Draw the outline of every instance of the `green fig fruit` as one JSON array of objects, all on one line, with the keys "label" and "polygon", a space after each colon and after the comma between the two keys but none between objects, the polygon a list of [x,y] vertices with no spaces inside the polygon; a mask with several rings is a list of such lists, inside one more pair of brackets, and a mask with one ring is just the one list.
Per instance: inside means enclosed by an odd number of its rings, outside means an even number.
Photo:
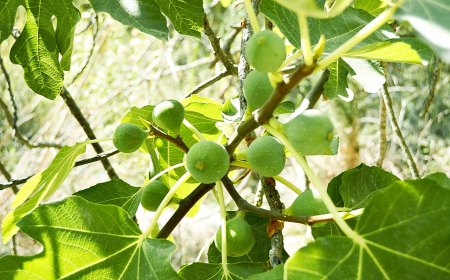
[{"label": "green fig fruit", "polygon": [[113,143],[116,148],[121,152],[126,153],[130,153],[134,152],[139,149],[139,148],[144,142],[148,135],[143,129],[138,126],[131,123],[121,123],[115,130],[113,136]]},{"label": "green fig fruit", "polygon": [[[226,222],[227,249],[227,255],[233,257],[239,257],[245,255],[249,253],[253,247],[255,240],[251,226],[242,218],[238,217],[234,217]],[[220,226],[216,232],[215,239],[215,246],[221,253],[222,249],[222,229]]]},{"label": "green fig fruit", "polygon": [[268,30],[263,30],[265,31],[258,32],[253,35],[248,42],[246,50],[246,57],[250,65],[259,71],[264,72],[276,72],[285,60],[286,54],[285,49],[285,45],[283,39],[278,36],[275,32]]},{"label": "green fig fruit", "polygon": [[277,139],[271,136],[261,136],[256,139],[252,142],[247,150],[247,159],[254,171],[261,175],[265,177],[272,177],[277,175],[281,173],[284,168],[285,164],[285,154],[283,146]]},{"label": "green fig fruit", "polygon": [[168,130],[172,132],[178,133],[184,118],[185,111],[183,106],[180,102],[176,100],[171,99],[167,100],[161,102],[154,107],[152,115],[153,121],[160,128]]},{"label": "green fig fruit", "polygon": [[261,107],[269,98],[272,94],[273,88],[268,77],[267,73],[256,71],[252,71],[246,78],[244,82],[244,96],[246,100],[248,108],[252,111],[257,109]]}]

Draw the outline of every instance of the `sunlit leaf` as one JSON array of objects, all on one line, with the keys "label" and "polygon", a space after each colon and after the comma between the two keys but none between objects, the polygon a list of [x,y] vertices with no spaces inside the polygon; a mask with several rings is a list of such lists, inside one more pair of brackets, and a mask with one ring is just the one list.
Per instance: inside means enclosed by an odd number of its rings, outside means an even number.
[{"label": "sunlit leaf", "polygon": [[221,280],[225,279],[236,280],[246,279],[249,275],[260,273],[267,270],[267,265],[264,263],[238,263],[228,264],[228,272],[229,270],[228,278],[226,278],[223,269],[222,264],[218,263],[194,263],[184,267],[180,270],[179,275],[183,278],[188,280],[195,279]]},{"label": "sunlit leaf", "polygon": [[22,231],[41,243],[45,250],[37,255],[27,257],[11,256],[0,258],[0,279],[28,280],[33,279],[175,279],[179,278],[169,262],[175,247],[170,241],[141,238],[142,234],[136,224],[123,209],[116,206],[95,204],[87,201],[80,197],[72,197],[59,202],[43,205],[21,220],[18,224]]},{"label": "sunlit leaf", "polygon": [[3,242],[8,242],[13,235],[19,230],[16,223],[26,215],[32,211],[45,199],[49,197],[53,194],[66,178],[74,166],[77,158],[85,152],[86,144],[80,143],[73,146],[67,146],[62,148],[55,157],[49,166],[43,171],[30,178],[20,190],[12,203],[12,211],[7,214],[2,224],[2,230]]}]

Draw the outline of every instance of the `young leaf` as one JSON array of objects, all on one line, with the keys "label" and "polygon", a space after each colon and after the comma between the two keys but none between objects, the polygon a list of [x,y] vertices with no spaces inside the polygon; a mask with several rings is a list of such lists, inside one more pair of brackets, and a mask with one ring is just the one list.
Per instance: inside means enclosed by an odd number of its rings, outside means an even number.
[{"label": "young leaf", "polygon": [[41,206],[24,218],[18,224],[23,232],[41,243],[44,247],[44,252],[30,257],[10,256],[0,258],[0,279],[87,279],[180,279],[170,264],[170,259],[175,247],[170,241],[145,238],[141,240],[142,234],[136,224],[123,209],[116,206],[95,204],[87,201],[80,197],[71,197],[62,201]]},{"label": "young leaf", "polygon": [[446,62],[450,62],[450,45],[447,43],[450,42],[450,24],[448,18],[448,14],[450,11],[450,2],[447,0],[435,0],[431,1],[413,0],[408,0],[400,7],[395,15],[395,18],[401,21],[408,21],[417,32],[419,37],[426,43],[436,51],[438,55]]},{"label": "young leaf", "polygon": [[357,241],[346,237],[328,237],[319,239],[315,242],[301,249],[286,262],[286,270],[288,279],[319,279],[323,278],[332,279],[446,279],[450,277],[450,270],[447,263],[450,258],[450,228],[447,219],[450,215],[450,190],[441,187],[431,180],[418,180],[414,181],[397,181],[392,186],[377,193],[366,208],[363,214],[357,222],[356,231],[361,239]]},{"label": "young leaf", "polygon": [[168,31],[166,18],[161,13],[160,9],[155,0],[119,1],[118,0],[90,0],[91,3],[96,12],[105,12],[110,14],[116,20],[124,24],[135,28],[143,32],[163,40],[167,40],[169,31]]},{"label": "young leaf", "polygon": [[81,191],[77,192],[72,195],[79,196],[93,203],[115,205],[127,211],[130,217],[134,217],[140,203],[141,197],[141,188],[134,187],[119,179],[114,179],[107,182],[100,183]]},{"label": "young leaf", "polygon": [[240,263],[228,264],[229,275],[224,274],[223,268],[221,263],[194,263],[189,265],[185,266],[180,270],[179,275],[185,279],[189,280],[194,279],[222,280],[224,279],[237,280],[242,280],[253,274],[257,274],[263,272],[267,270],[267,265],[264,263]]},{"label": "young leaf", "polygon": [[324,85],[324,95],[329,99],[333,99],[339,97],[345,100],[352,101],[347,99],[348,97],[347,89],[348,87],[348,78],[349,70],[352,71],[349,65],[342,59],[338,59],[337,61],[331,64],[328,68],[330,72],[329,77],[327,81]]},{"label": "young leaf", "polygon": [[161,10],[170,20],[174,26],[177,31],[182,34],[193,36],[199,38],[201,34],[203,23],[203,19],[205,14],[203,8],[203,1],[201,0],[181,1],[183,0],[156,0],[157,4],[159,5]]},{"label": "young leaf", "polygon": [[85,152],[86,147],[86,143],[79,143],[73,146],[67,146],[62,148],[55,157],[49,166],[43,171],[30,178],[20,190],[12,203],[12,208],[13,210],[8,213],[2,223],[2,230],[3,242],[8,242],[11,237],[19,230],[16,223],[26,215],[32,211],[45,199],[49,197],[53,194],[66,178],[74,166],[77,158]]},{"label": "young leaf", "polygon": [[[63,70],[69,70],[70,68],[75,26],[80,17],[79,11],[74,6],[71,0],[52,1],[50,0],[34,0],[10,1],[0,0],[0,39],[0,43],[9,36],[13,26],[17,7],[20,5],[24,6],[26,10],[27,18],[24,28],[11,50],[10,56],[11,62],[21,65],[24,70],[25,80],[29,87],[35,92],[49,99],[55,99],[60,93],[63,87]],[[53,28],[52,16],[56,17],[56,29]]]}]

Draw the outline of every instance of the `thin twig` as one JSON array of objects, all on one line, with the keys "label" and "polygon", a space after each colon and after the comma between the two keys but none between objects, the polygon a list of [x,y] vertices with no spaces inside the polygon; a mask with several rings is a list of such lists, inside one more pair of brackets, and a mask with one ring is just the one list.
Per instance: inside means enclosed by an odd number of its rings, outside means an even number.
[{"label": "thin twig", "polygon": [[5,66],[4,65],[3,60],[0,55],[0,67],[2,71],[6,81],[9,94],[13,108],[13,113],[11,113],[9,109],[7,104],[0,98],[0,106],[4,112],[7,122],[10,124],[14,131],[14,136],[23,144],[27,147],[31,149],[36,148],[47,148],[51,147],[60,149],[63,145],[62,144],[42,142],[32,143],[30,139],[21,132],[17,124],[18,120],[18,111],[14,96],[14,93],[12,89],[10,76]]},{"label": "thin twig", "polygon": [[[76,167],[88,164],[106,159],[120,152],[117,150],[113,150],[111,151],[102,153],[92,157],[80,160],[75,163],[74,167]],[[29,179],[35,175],[35,174],[32,175],[24,178],[18,179],[9,180],[9,182],[2,184],[0,184],[0,190],[3,190],[9,188],[13,188],[16,186],[23,184]]]},{"label": "thin twig", "polygon": [[193,95],[197,94],[203,90],[214,84],[220,80],[225,77],[234,74],[228,70],[224,70],[218,74],[206,80],[201,83],[184,95],[184,98],[187,98]]},{"label": "thin twig", "polygon": [[149,123],[145,125],[148,125],[150,129],[150,135],[164,139],[174,144],[175,145],[185,153],[187,153],[189,149],[187,145],[183,142],[181,138],[175,138],[167,134],[151,124],[150,125]]},{"label": "thin twig", "polygon": [[[82,128],[90,140],[97,139],[89,123],[72,97],[68,90],[64,87],[60,95],[62,97],[72,114],[79,123]],[[118,176],[107,158],[101,158],[101,162],[105,169],[108,175],[111,179],[118,178]],[[91,144],[98,155],[104,152],[100,144],[96,142]]]},{"label": "thin twig", "polygon": [[421,115],[425,120],[425,123],[428,119],[428,116],[429,110],[435,97],[436,93],[437,86],[440,80],[441,66],[440,62],[438,58],[435,58],[434,63],[433,75],[430,81],[429,88],[428,98]]},{"label": "thin twig", "polygon": [[382,94],[380,94],[379,115],[379,147],[378,151],[379,153],[378,157],[377,162],[376,161],[377,166],[382,167],[384,159],[385,159],[387,150],[387,145],[386,126],[386,122],[387,112],[385,104],[383,98]]},{"label": "thin twig", "polygon": [[385,84],[383,86],[383,90],[381,91],[383,98],[385,104],[387,108],[387,113],[389,117],[393,132],[394,132],[400,141],[400,145],[406,157],[407,163],[411,171],[413,178],[419,178],[419,174],[417,166],[413,158],[410,150],[403,136],[397,120],[395,114],[392,103],[387,84],[387,79],[388,75],[387,71],[387,67],[388,66],[384,65],[384,73],[386,80]]},{"label": "thin twig", "polygon": [[[222,49],[226,54],[227,56],[231,58],[232,56],[231,51],[231,47],[238,34],[242,31],[242,26],[232,26],[231,28],[235,29],[234,30],[234,31],[231,35],[226,41],[223,45]],[[217,57],[210,63],[210,67],[213,67],[219,60]]]},{"label": "thin twig", "polygon": [[220,45],[220,41],[219,40],[212,29],[210,25],[206,15],[204,16],[203,25],[203,31],[204,33],[208,38],[214,51],[215,56],[220,60],[228,71],[233,74],[237,74],[237,71],[232,60],[223,50]]},{"label": "thin twig", "polygon": [[93,41],[88,55],[86,60],[84,64],[80,70],[74,77],[70,83],[71,84],[75,83],[76,81],[81,75],[87,67],[89,64],[93,55],[96,46],[98,31],[99,31],[98,24],[98,14],[97,16],[96,12],[91,20],[91,24],[93,27],[92,41]]}]

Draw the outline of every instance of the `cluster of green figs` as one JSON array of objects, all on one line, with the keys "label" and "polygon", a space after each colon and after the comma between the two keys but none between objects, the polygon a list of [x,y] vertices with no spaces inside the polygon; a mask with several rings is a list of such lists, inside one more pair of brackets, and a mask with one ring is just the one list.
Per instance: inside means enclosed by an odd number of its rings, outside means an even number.
[{"label": "cluster of green figs", "polygon": [[[274,87],[269,78],[269,73],[277,73],[286,57],[284,40],[272,31],[266,30],[254,34],[250,39],[246,49],[246,56],[249,63],[254,69],[247,77],[244,83],[244,94],[249,111],[253,111],[258,109],[273,95]],[[334,126],[328,117],[318,110],[311,109],[303,112],[292,118],[281,126],[280,130],[300,155],[319,155],[334,154]],[[222,144],[208,140],[201,140],[190,146],[185,158],[185,167],[194,179],[201,183],[209,184],[217,182],[228,173],[230,166],[230,155]],[[278,139],[270,135],[263,135],[255,139],[244,152],[240,153],[240,157],[248,162],[253,170],[261,176],[266,177],[271,177],[279,175],[285,167],[285,149]],[[235,257],[245,255],[252,249],[254,242],[252,229],[239,213],[235,217],[227,221],[227,255]],[[185,109],[179,101],[171,99],[157,104],[153,109],[151,118],[152,124],[162,130],[178,135],[185,116]],[[137,151],[148,137],[149,133],[137,125],[130,123],[122,123],[116,129],[113,136],[113,143],[120,152],[127,153]],[[290,207],[285,210],[286,214],[303,216],[310,215],[317,215],[327,213],[326,207],[320,199],[315,197],[311,191],[306,191],[301,194]],[[163,181],[155,180],[143,187],[141,203],[146,210],[155,211],[170,189]],[[215,243],[217,248],[221,251],[222,232],[219,227],[216,234]],[[180,199],[174,196],[171,202],[179,203]]]}]

